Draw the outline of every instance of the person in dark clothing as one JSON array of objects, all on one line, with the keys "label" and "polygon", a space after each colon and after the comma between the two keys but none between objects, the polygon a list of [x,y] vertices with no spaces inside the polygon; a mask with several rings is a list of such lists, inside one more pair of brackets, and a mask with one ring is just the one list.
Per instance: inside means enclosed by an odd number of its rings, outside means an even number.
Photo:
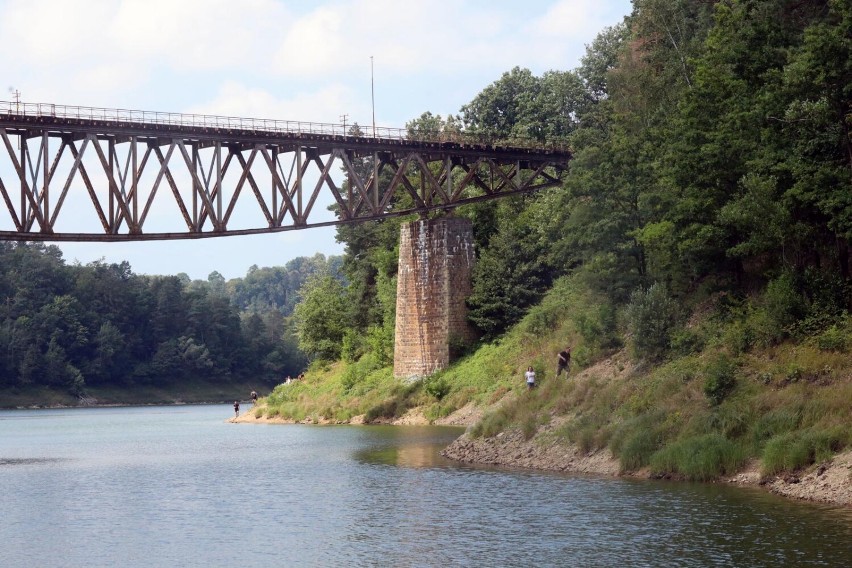
[{"label": "person in dark clothing", "polygon": [[559,377],[563,369],[566,373],[566,378],[570,372],[571,354],[571,350],[570,346],[561,351],[558,355],[558,364],[556,376]]},{"label": "person in dark clothing", "polygon": [[258,398],[258,394],[253,390],[251,393],[251,398],[254,404],[255,403],[256,403]]},{"label": "person in dark clothing", "polygon": [[239,408],[240,406],[238,401],[234,401],[234,405],[235,417],[238,417],[239,415]]}]

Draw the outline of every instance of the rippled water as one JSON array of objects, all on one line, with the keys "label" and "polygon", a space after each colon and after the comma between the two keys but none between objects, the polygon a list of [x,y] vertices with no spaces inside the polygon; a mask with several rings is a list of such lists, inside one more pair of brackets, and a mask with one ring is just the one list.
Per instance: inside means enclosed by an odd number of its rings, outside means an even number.
[{"label": "rippled water", "polygon": [[457,429],[429,427],[290,426],[226,424],[230,406],[0,411],[0,566],[343,566],[849,566],[852,555],[852,510],[797,503],[763,493],[724,486],[623,480],[460,466],[441,458],[436,452],[461,432]]}]

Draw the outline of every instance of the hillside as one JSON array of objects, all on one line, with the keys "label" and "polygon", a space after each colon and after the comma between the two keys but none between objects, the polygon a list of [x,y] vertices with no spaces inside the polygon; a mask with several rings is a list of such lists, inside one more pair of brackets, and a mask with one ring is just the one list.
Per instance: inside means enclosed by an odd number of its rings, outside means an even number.
[{"label": "hillside", "polygon": [[[672,346],[659,361],[637,352],[636,326],[643,323],[631,320],[631,305],[617,311],[587,287],[581,275],[562,279],[509,333],[476,349],[443,372],[418,382],[404,384],[392,378],[392,368],[378,365],[369,354],[356,362],[313,367],[302,381],[276,387],[248,419],[313,422],[407,422],[414,415],[432,423],[454,422],[458,410],[480,419],[468,429],[464,443],[448,452],[452,458],[536,467],[708,481],[731,478],[753,482],[803,478],[813,468],[826,470],[831,459],[852,445],[852,363],[847,352],[852,322],[847,316],[819,335],[737,344],[741,327],[752,325],[716,293],[698,301],[679,326],[662,330]],[[575,364],[570,378],[555,379],[555,355],[566,343],[573,346]],[[522,371],[532,364],[541,386],[527,393]],[[677,340],[685,334],[693,338],[684,345]],[[751,305],[760,305],[764,298],[754,297]]]}]

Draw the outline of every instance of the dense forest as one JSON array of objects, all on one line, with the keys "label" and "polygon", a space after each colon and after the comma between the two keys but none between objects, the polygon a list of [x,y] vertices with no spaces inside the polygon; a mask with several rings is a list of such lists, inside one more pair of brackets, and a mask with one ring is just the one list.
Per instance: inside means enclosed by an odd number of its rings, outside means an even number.
[{"label": "dense forest", "polygon": [[[539,301],[558,277],[581,272],[589,286],[609,297],[612,316],[602,320],[615,325],[614,309],[630,305],[637,353],[659,360],[676,344],[682,347],[693,341],[678,325],[688,313],[683,304],[722,294],[729,306],[728,314],[741,320],[739,343],[743,349],[829,329],[850,308],[850,236],[852,232],[852,13],[849,0],[635,0],[633,12],[620,24],[599,32],[576,69],[535,74],[515,67],[484,89],[457,116],[441,117],[427,112],[407,125],[411,133],[474,132],[510,139],[569,142],[575,156],[563,187],[528,196],[469,206],[451,213],[472,219],[478,254],[469,317],[486,341],[498,337]],[[343,266],[347,284],[315,281],[295,313],[303,349],[314,356],[355,360],[368,353],[379,365],[387,363],[392,348],[398,227],[406,218],[340,228],[337,238],[346,244]],[[337,316],[329,323],[326,307],[332,305]]]},{"label": "dense forest", "polygon": [[23,243],[0,243],[0,372],[0,388],[21,388],[45,386],[83,396],[88,388],[108,385],[129,388],[142,385],[172,386],[190,378],[216,382],[232,378],[254,378],[258,383],[279,381],[287,374],[296,374],[304,367],[305,359],[295,344],[290,318],[301,284],[315,273],[336,273],[340,258],[296,258],[280,268],[251,268],[245,277],[227,281],[216,271],[205,281],[191,281],[187,275],[167,276],[134,275],[128,263],[111,264],[96,262],[86,265],[66,265],[58,247]]}]

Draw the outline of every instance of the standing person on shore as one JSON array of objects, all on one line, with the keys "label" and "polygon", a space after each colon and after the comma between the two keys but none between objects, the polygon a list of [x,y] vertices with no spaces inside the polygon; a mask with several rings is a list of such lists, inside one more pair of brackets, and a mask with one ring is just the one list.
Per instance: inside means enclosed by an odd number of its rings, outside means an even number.
[{"label": "standing person on shore", "polygon": [[536,385],[535,381],[536,375],[534,370],[530,365],[525,373],[526,382],[528,390],[532,390]]},{"label": "standing person on shore", "polygon": [[568,376],[570,371],[571,355],[571,347],[569,346],[562,351],[558,354],[558,364],[556,376],[559,377],[563,369],[566,373],[566,377]]},{"label": "standing person on shore", "polygon": [[239,416],[239,406],[240,408],[239,402],[235,400],[234,403],[235,418],[238,418]]},{"label": "standing person on shore", "polygon": [[252,402],[256,404],[257,403],[258,395],[256,391],[252,390],[251,392],[251,396]]}]

